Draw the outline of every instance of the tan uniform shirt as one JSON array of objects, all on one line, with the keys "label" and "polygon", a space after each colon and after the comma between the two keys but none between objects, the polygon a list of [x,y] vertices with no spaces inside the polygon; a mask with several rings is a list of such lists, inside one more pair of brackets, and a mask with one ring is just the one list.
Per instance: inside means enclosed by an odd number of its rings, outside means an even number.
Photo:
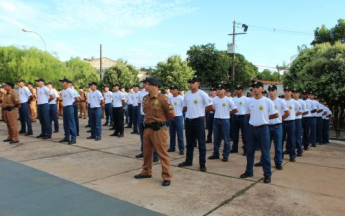
[{"label": "tan uniform shirt", "polygon": [[145,118],[144,122],[147,124],[155,122],[162,123],[166,122],[173,118],[175,115],[173,106],[172,106],[169,98],[163,94],[159,93],[155,94],[157,95],[150,96],[150,94],[149,94],[143,98],[142,107],[143,105],[143,110],[145,114]]},{"label": "tan uniform shirt", "polygon": [[20,107],[21,102],[20,101],[18,93],[16,92],[13,89],[7,93],[2,102],[1,107],[3,109],[9,106],[12,107],[18,107],[16,108]]}]

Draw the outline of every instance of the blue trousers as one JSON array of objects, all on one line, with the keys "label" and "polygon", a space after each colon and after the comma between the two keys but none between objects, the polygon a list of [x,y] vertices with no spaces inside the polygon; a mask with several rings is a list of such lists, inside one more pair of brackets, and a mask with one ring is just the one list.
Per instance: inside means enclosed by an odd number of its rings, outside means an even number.
[{"label": "blue trousers", "polygon": [[78,114],[79,106],[77,105],[72,106],[74,107],[74,115],[76,127],[77,134],[79,134],[79,118]]},{"label": "blue trousers", "polygon": [[176,137],[177,135],[178,145],[179,151],[184,151],[185,147],[184,148],[184,143],[183,124],[183,116],[175,116],[170,122],[169,130],[170,140],[170,145],[169,149],[175,151],[176,141]]},{"label": "blue trousers", "polygon": [[310,139],[310,132],[311,124],[310,122],[311,118],[309,117],[305,118],[302,118],[303,135],[303,143],[304,149],[307,149],[309,147]]},{"label": "blue trousers", "polygon": [[28,129],[27,131],[28,133],[32,133],[32,125],[31,120],[29,114],[29,105],[26,101],[26,103],[21,103],[21,105],[19,109],[19,117],[21,125],[21,127],[20,131],[22,132],[26,132],[26,124]]},{"label": "blue trousers", "polygon": [[311,117],[310,120],[310,129],[311,127],[310,134],[310,142],[313,146],[316,145],[316,117]]},{"label": "blue trousers", "polygon": [[74,141],[76,141],[77,134],[75,121],[74,112],[74,108],[72,105],[70,106],[63,107],[63,125],[65,134],[65,140]]},{"label": "blue trousers", "polygon": [[37,114],[38,112],[39,121],[41,125],[41,135],[46,136],[51,136],[52,132],[50,117],[50,107],[48,103],[44,104],[42,104],[37,106]]},{"label": "blue trousers", "polygon": [[133,106],[132,109],[133,125],[133,132],[138,133],[138,129],[139,119],[140,115],[137,114],[140,114],[140,108],[137,106]]},{"label": "blue trousers", "polygon": [[89,103],[87,108],[88,116],[88,124],[90,127],[90,117],[91,111],[90,110],[90,106]]},{"label": "blue trousers", "polygon": [[133,121],[133,105],[128,105],[127,107],[128,119],[129,117],[128,122],[128,124],[127,122],[128,127],[132,127]]},{"label": "blue trousers", "polygon": [[296,135],[295,120],[291,121],[284,121],[283,124],[283,140],[281,141],[285,142],[284,141],[285,136],[287,136],[286,143],[286,151],[289,152],[290,158],[291,159],[297,158],[296,157],[296,139],[295,141]]},{"label": "blue trousers", "polygon": [[302,145],[302,119],[296,119],[295,122],[296,136],[295,140],[296,138],[296,146],[297,152],[298,154],[302,154],[303,150]]},{"label": "blue trousers", "polygon": [[323,119],[322,124],[322,143],[325,143],[323,144],[329,143],[329,120],[327,119]]},{"label": "blue trousers", "polygon": [[59,125],[57,113],[57,104],[49,104],[50,108],[50,119],[53,123],[54,121],[54,131],[59,131]]},{"label": "blue trousers", "polygon": [[214,114],[215,113],[207,113],[206,127],[208,131],[207,138],[207,140],[212,141],[213,128]]},{"label": "blue trousers", "polygon": [[316,120],[317,124],[316,122],[316,137],[317,135],[316,142],[318,143],[322,143],[322,126],[323,122],[322,117],[317,117]]},{"label": "blue trousers", "polygon": [[186,158],[186,162],[190,164],[194,163],[193,162],[193,155],[196,142],[197,141],[198,141],[199,147],[199,162],[200,166],[205,166],[206,162],[206,153],[205,132],[205,122],[204,117],[200,117],[196,119],[186,119],[185,129],[187,145],[186,146],[187,151]]},{"label": "blue trousers", "polygon": [[230,119],[219,119],[215,118],[213,121],[214,144],[214,148],[213,155],[219,157],[219,151],[221,143],[222,138],[224,138],[223,158],[227,158],[229,157],[230,149],[230,135],[229,137],[230,129]]},{"label": "blue trousers", "polygon": [[104,109],[105,107],[105,121],[106,119],[105,124],[106,124],[110,123],[112,126],[113,122],[113,104],[111,103],[106,103]]},{"label": "blue trousers", "polygon": [[261,156],[261,161],[263,166],[264,176],[270,176],[272,175],[271,168],[270,147],[270,141],[269,126],[255,127],[251,126],[253,125],[248,125],[247,136],[247,142],[246,146],[247,160],[246,172],[250,174],[253,174],[253,170],[255,153],[256,144],[257,142],[261,150],[262,155]]},{"label": "blue trousers", "polygon": [[91,132],[91,136],[95,138],[101,138],[102,126],[101,122],[102,112],[102,108],[100,107],[96,108],[90,108],[90,122]]},{"label": "blue trousers", "polygon": [[244,115],[242,116],[233,115],[232,123],[231,127],[233,130],[233,134],[232,140],[233,138],[233,143],[232,150],[237,151],[238,151],[239,135],[239,131],[241,128],[241,132],[244,149],[245,150],[247,139],[247,134],[248,121],[247,116]]},{"label": "blue trousers", "polygon": [[128,109],[128,105],[126,102],[125,107],[125,124],[127,124],[128,126],[129,120]]}]

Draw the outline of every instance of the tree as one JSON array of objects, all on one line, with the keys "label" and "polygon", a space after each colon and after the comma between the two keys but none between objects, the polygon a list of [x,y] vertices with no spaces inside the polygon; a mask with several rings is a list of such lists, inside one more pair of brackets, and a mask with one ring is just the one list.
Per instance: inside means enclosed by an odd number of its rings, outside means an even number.
[{"label": "tree", "polygon": [[332,44],[333,44],[338,41],[343,41],[344,43],[345,37],[345,20],[343,19],[339,19],[338,22],[334,28],[329,29],[324,25],[321,26],[321,28],[317,27],[314,31],[314,39],[311,44],[311,45],[315,46],[316,44],[320,44],[328,42]]},{"label": "tree", "polygon": [[89,82],[98,82],[99,80],[99,76],[97,70],[94,68],[87,62],[82,61],[79,57],[75,58],[72,58],[68,61],[66,63],[66,68],[67,66],[68,73],[66,77],[74,82],[74,84],[80,86],[84,88],[87,84]]},{"label": "tree", "polygon": [[121,86],[126,87],[131,86],[135,84],[138,84],[139,80],[138,75],[138,70],[132,65],[121,59],[118,59],[115,65],[111,67],[107,70],[106,71],[103,78],[103,84],[111,85],[118,84]]},{"label": "tree", "polygon": [[173,85],[186,89],[188,88],[188,80],[194,76],[194,72],[192,68],[188,66],[188,65],[187,61],[182,61],[181,57],[176,55],[173,55],[168,58],[165,62],[160,62],[157,64],[157,68],[151,74],[152,77],[156,77],[160,80],[163,87],[169,87]]}]

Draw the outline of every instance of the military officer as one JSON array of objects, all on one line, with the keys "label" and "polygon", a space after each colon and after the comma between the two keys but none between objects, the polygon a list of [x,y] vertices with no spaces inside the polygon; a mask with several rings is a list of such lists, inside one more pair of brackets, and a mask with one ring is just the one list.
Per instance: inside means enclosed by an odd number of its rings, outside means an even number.
[{"label": "military officer", "polygon": [[300,98],[300,91],[296,89],[294,89],[293,92],[293,98],[298,102],[300,106],[300,110],[302,113],[302,115],[300,115],[296,116],[295,124],[296,126],[296,142],[297,156],[300,157],[301,157],[303,153],[302,142],[302,123],[304,116],[308,114],[309,111],[308,111],[306,107],[306,103],[301,99]]},{"label": "military officer", "polygon": [[112,105],[111,103],[112,109],[112,114],[113,120],[110,121],[113,122],[113,126],[115,130],[113,134],[110,136],[118,136],[118,138],[122,138],[124,135],[124,117],[123,112],[125,105],[125,97],[123,93],[119,90],[119,85],[117,84],[116,83],[113,87],[113,92],[111,97]]},{"label": "military officer", "polygon": [[104,87],[104,97],[105,105],[104,103],[105,119],[105,124],[104,122],[103,126],[108,126],[109,123],[111,127],[112,126],[114,127],[111,129],[115,129],[114,125],[113,124],[114,117],[113,116],[113,101],[112,96],[113,98],[113,94],[110,90],[109,92],[109,87],[110,86],[106,85]]},{"label": "military officer", "polygon": [[159,86],[160,84],[158,79],[154,78],[147,78],[147,90],[150,94],[143,98],[142,104],[145,115],[144,122],[145,126],[143,138],[143,146],[144,162],[142,171],[140,174],[133,176],[137,179],[148,178],[152,178],[152,165],[153,161],[152,159],[154,150],[156,150],[159,157],[161,161],[162,166],[162,170],[163,186],[169,186],[171,182],[172,176],[170,169],[170,158],[167,149],[168,144],[167,141],[167,131],[166,122],[174,118],[175,114],[173,106],[172,106],[169,98],[162,94],[158,92]]},{"label": "military officer", "polygon": [[102,112],[102,107],[104,103],[104,99],[101,92],[97,89],[97,84],[96,82],[92,82],[90,86],[91,90],[92,91],[88,94],[88,98],[90,105],[90,112],[89,119],[90,117],[91,136],[87,137],[87,139],[95,139],[95,141],[100,141],[101,139],[102,126],[101,122]]},{"label": "military officer", "polygon": [[30,108],[29,110],[30,118],[32,122],[36,122],[37,116],[37,90],[33,87],[33,83],[29,82],[27,86],[31,92],[32,94],[32,98],[29,102],[29,106]]},{"label": "military officer", "polygon": [[87,106],[86,99],[87,101],[86,93],[84,91],[82,87],[79,87],[80,103],[80,113],[79,118],[81,118],[86,119],[88,116],[87,110]]},{"label": "military officer", "polygon": [[[30,117],[29,112],[29,106],[28,102],[33,98],[32,94],[28,87],[25,86],[25,80],[18,80],[17,83],[18,87],[19,86],[18,90],[19,96],[21,103],[21,105],[19,109],[19,115],[21,126],[21,130],[20,128],[19,134],[25,134],[26,136],[31,135],[33,135],[32,126]],[[27,127],[27,132],[26,129],[26,125]]]},{"label": "military officer", "polygon": [[18,113],[18,109],[21,105],[20,99],[17,93],[13,90],[14,86],[14,83],[10,82],[6,82],[4,87],[7,92],[7,93],[2,102],[1,105],[2,110],[4,110],[3,115],[4,120],[7,126],[8,131],[8,135],[7,139],[4,140],[4,142],[8,142],[11,144],[15,144],[19,142],[19,136],[17,119]]}]

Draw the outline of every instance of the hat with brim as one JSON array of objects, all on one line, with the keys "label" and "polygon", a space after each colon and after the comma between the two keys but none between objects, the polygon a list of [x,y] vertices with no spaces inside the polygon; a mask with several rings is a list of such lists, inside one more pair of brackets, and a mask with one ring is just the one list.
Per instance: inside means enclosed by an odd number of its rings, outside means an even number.
[{"label": "hat with brim", "polygon": [[189,78],[188,83],[192,83],[199,82],[201,81],[196,77],[194,77],[190,79]]},{"label": "hat with brim", "polygon": [[160,86],[161,83],[160,82],[157,78],[151,77],[149,78],[146,79],[146,80],[148,84],[155,86]]},{"label": "hat with brim", "polygon": [[8,85],[12,87],[13,89],[15,85],[13,82],[5,82],[5,85]]},{"label": "hat with brim", "polygon": [[251,87],[263,87],[263,83],[258,81],[256,81],[252,83]]},{"label": "hat with brim", "polygon": [[38,82],[45,82],[45,79],[41,78],[40,78],[34,81]]},{"label": "hat with brim", "polygon": [[277,90],[277,86],[275,85],[269,85],[268,87],[268,91],[271,90]]}]

